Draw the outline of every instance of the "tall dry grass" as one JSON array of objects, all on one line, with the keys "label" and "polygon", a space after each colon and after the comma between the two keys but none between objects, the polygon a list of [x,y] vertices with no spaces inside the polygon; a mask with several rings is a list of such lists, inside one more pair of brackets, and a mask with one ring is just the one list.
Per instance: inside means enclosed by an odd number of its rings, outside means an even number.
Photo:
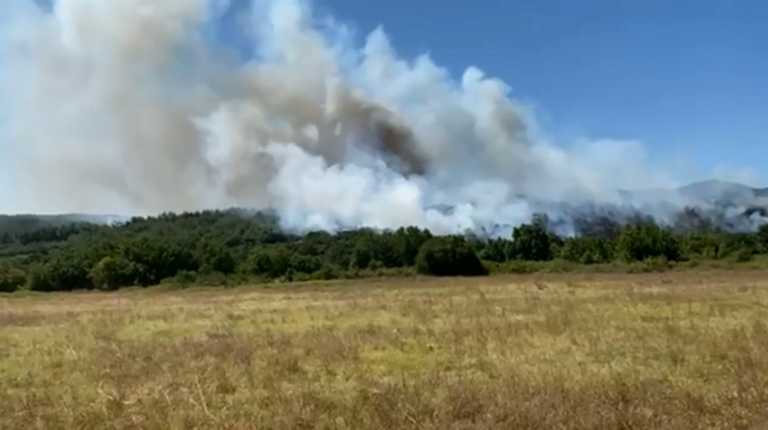
[{"label": "tall dry grass", "polygon": [[727,272],[722,271],[634,275],[541,275],[479,279],[425,279],[354,281],[264,289],[128,290],[112,294],[83,293],[0,297],[0,427],[13,429],[56,428],[196,428],[459,429],[478,428],[647,429],[758,428],[768,417],[768,278],[764,272]]}]

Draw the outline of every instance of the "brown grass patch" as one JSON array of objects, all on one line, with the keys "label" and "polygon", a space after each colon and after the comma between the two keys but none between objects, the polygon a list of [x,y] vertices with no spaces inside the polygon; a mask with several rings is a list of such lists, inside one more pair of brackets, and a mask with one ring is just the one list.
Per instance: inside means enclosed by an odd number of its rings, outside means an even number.
[{"label": "brown grass patch", "polygon": [[753,428],[766,420],[768,409],[768,283],[767,273],[710,271],[633,275],[605,274],[549,274],[446,279],[417,278],[398,280],[344,281],[292,285],[276,288],[126,290],[121,292],[7,296],[0,299],[0,428],[395,428],[456,429],[479,428],[647,429]]}]

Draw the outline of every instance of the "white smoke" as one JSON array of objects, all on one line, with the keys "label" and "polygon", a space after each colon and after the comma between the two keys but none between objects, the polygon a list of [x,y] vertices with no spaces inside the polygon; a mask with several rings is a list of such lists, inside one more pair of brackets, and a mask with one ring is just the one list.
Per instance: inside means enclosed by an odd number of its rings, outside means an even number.
[{"label": "white smoke", "polygon": [[[208,34],[231,5],[224,0],[57,0],[50,9],[29,0],[12,0],[0,17],[0,89],[5,100],[2,129],[7,164],[14,164],[14,209],[35,212],[147,213],[233,206],[277,209],[288,228],[333,228],[364,225],[385,228],[416,224],[442,232],[478,229],[494,223],[514,225],[529,219],[540,201],[620,202],[619,188],[669,186],[670,179],[648,168],[643,147],[638,143],[607,140],[586,143],[569,150],[546,141],[528,108],[510,97],[508,85],[470,66],[458,81],[426,55],[413,59],[400,58],[382,29],[372,32],[361,48],[344,26],[314,15],[309,3],[298,0],[253,0],[238,21],[249,46],[229,46]],[[233,53],[239,50],[254,53],[246,62]]]}]

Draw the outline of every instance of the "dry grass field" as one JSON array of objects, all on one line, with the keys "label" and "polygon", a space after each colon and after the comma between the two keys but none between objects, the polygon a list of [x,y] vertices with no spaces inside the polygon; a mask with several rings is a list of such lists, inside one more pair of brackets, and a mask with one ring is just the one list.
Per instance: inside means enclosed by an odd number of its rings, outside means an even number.
[{"label": "dry grass field", "polygon": [[761,428],[768,419],[768,272],[692,271],[644,275],[586,274],[509,276],[469,279],[387,279],[284,286],[223,289],[131,289],[115,293],[84,293],[0,296],[0,429],[116,428],[437,429],[501,428],[510,429],[648,429]]}]

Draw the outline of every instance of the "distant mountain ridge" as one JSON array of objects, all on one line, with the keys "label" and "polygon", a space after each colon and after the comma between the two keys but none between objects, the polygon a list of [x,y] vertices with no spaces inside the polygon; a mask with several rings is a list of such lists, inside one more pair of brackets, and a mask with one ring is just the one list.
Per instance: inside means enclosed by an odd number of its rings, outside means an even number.
[{"label": "distant mountain ridge", "polygon": [[[679,188],[678,191],[685,196],[704,201],[715,203],[738,204],[763,204],[768,205],[768,188],[754,188],[739,183],[715,180],[709,180],[695,183]],[[761,201],[761,199],[766,199],[766,201]]]},{"label": "distant mountain ridge", "polygon": [[113,215],[75,214],[42,215],[30,214],[21,214],[19,215],[0,215],[0,235],[7,234],[22,234],[31,232],[46,228],[60,227],[73,224],[112,224],[125,221],[129,219],[128,217]]}]

